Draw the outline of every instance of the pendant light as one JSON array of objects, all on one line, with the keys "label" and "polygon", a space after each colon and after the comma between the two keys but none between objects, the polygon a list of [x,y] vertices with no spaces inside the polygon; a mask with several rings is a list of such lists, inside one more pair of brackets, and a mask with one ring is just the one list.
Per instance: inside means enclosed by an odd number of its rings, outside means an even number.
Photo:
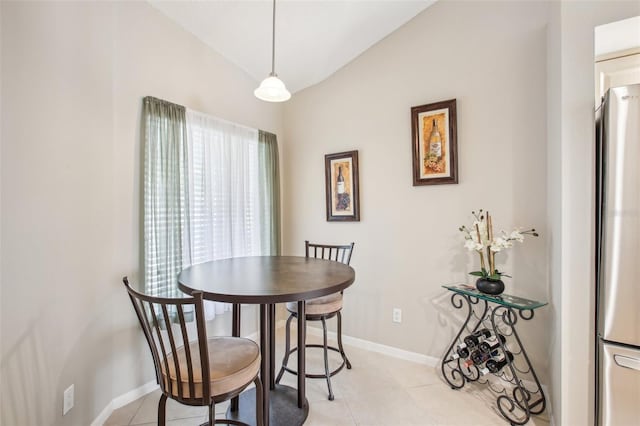
[{"label": "pendant light", "polygon": [[277,76],[275,72],[275,0],[273,0],[273,19],[272,42],[272,67],[271,72],[268,77],[263,80],[258,88],[254,90],[254,95],[259,99],[270,102],[281,102],[289,100],[291,96],[290,92],[286,88],[284,84]]}]

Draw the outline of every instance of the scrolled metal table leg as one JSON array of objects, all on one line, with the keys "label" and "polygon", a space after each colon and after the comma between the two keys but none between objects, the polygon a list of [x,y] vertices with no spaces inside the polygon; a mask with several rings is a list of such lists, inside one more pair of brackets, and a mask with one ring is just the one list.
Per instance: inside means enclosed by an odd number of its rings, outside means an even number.
[{"label": "scrolled metal table leg", "polygon": [[[479,304],[479,299],[471,296],[454,293],[451,297],[451,302],[454,308],[461,309],[466,306],[467,308],[467,315],[460,329],[452,341],[443,358],[441,365],[441,370],[444,378],[452,389],[460,389],[469,381],[476,381],[480,376],[479,370],[474,366],[469,367],[461,365],[461,360],[452,357],[454,347],[472,319],[474,312],[473,306]],[[476,331],[482,323],[482,320],[486,314],[488,309],[488,303],[483,299],[482,314],[478,316],[478,320],[471,332]]]},{"label": "scrolled metal table leg", "polygon": [[[533,310],[518,310],[517,314],[513,308],[504,306],[498,306],[491,312],[491,323],[493,330],[496,335],[501,332],[497,321],[502,322],[509,330],[517,344],[516,353],[522,355],[526,363],[526,368],[522,369],[517,368],[515,359],[507,357],[507,344],[499,339],[501,351],[505,355],[511,378],[511,382],[514,386],[511,396],[501,394],[497,399],[497,407],[500,412],[511,424],[522,425],[528,422],[532,414],[539,414],[545,409],[546,403],[545,395],[525,349],[516,330],[517,319],[529,320],[533,318]],[[529,374],[533,377],[535,384],[535,389],[529,390],[525,386],[520,374]],[[533,395],[539,395],[538,399],[532,402]],[[517,415],[517,409],[522,410],[522,416]]]}]

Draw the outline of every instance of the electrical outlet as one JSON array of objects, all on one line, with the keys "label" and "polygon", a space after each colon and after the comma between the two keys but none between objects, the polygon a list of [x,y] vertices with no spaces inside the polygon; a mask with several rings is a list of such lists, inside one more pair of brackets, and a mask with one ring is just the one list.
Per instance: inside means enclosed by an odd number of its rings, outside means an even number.
[{"label": "electrical outlet", "polygon": [[68,411],[72,409],[74,405],[74,386],[73,384],[67,388],[64,392],[63,399],[63,415],[67,415]]},{"label": "electrical outlet", "polygon": [[393,311],[392,317],[392,321],[396,323],[401,323],[402,321],[402,310],[398,308],[394,308]]}]

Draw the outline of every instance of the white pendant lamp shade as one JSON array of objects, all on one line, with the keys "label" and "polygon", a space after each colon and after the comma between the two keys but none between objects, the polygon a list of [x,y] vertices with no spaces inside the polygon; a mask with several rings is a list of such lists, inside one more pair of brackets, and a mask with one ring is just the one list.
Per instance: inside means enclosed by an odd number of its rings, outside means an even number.
[{"label": "white pendant lamp shade", "polygon": [[289,100],[291,96],[290,92],[286,89],[285,85],[275,74],[271,74],[263,80],[258,88],[254,90],[254,95],[259,99],[270,102],[283,102]]},{"label": "white pendant lamp shade", "polygon": [[270,102],[283,102],[289,100],[291,96],[290,92],[286,89],[285,85],[277,76],[275,72],[275,0],[273,0],[272,43],[272,70],[268,77],[263,80],[258,88],[254,90],[254,95],[259,99]]}]

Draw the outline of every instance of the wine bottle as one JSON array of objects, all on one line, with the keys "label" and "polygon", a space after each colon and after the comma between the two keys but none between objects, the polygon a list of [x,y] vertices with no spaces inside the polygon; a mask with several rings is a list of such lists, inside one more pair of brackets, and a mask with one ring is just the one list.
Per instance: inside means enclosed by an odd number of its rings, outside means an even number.
[{"label": "wine bottle", "polygon": [[469,348],[474,348],[479,345],[480,341],[490,337],[491,333],[488,329],[484,328],[477,331],[467,336],[463,339],[465,344]]},{"label": "wine bottle", "polygon": [[497,373],[509,362],[513,361],[513,355],[510,351],[506,351],[505,356],[498,360],[492,359],[487,360],[485,365],[488,370],[492,373]]},{"label": "wine bottle", "polygon": [[480,343],[479,348],[481,351],[486,352],[490,352],[495,349],[499,347],[500,347],[500,341],[503,345],[506,341],[506,339],[502,334],[498,334],[496,339],[496,337],[495,336],[491,338],[487,339]]},{"label": "wine bottle", "polygon": [[470,359],[474,364],[479,365],[483,363],[493,357],[497,355],[498,355],[498,351],[496,350],[490,353],[488,352],[484,352],[478,349],[471,353]]},{"label": "wine bottle", "polygon": [[337,180],[337,193],[340,194],[344,194],[345,192],[345,187],[344,178],[342,172],[342,168],[340,165]]},{"label": "wine bottle", "polygon": [[457,354],[460,358],[468,358],[470,353],[468,348],[466,344],[464,343],[460,343],[462,344],[459,344],[456,350]]},{"label": "wine bottle", "polygon": [[429,152],[431,156],[435,156],[439,161],[442,156],[442,141],[440,133],[437,127],[437,121],[433,118],[432,125],[432,130],[430,135],[429,144]]}]

